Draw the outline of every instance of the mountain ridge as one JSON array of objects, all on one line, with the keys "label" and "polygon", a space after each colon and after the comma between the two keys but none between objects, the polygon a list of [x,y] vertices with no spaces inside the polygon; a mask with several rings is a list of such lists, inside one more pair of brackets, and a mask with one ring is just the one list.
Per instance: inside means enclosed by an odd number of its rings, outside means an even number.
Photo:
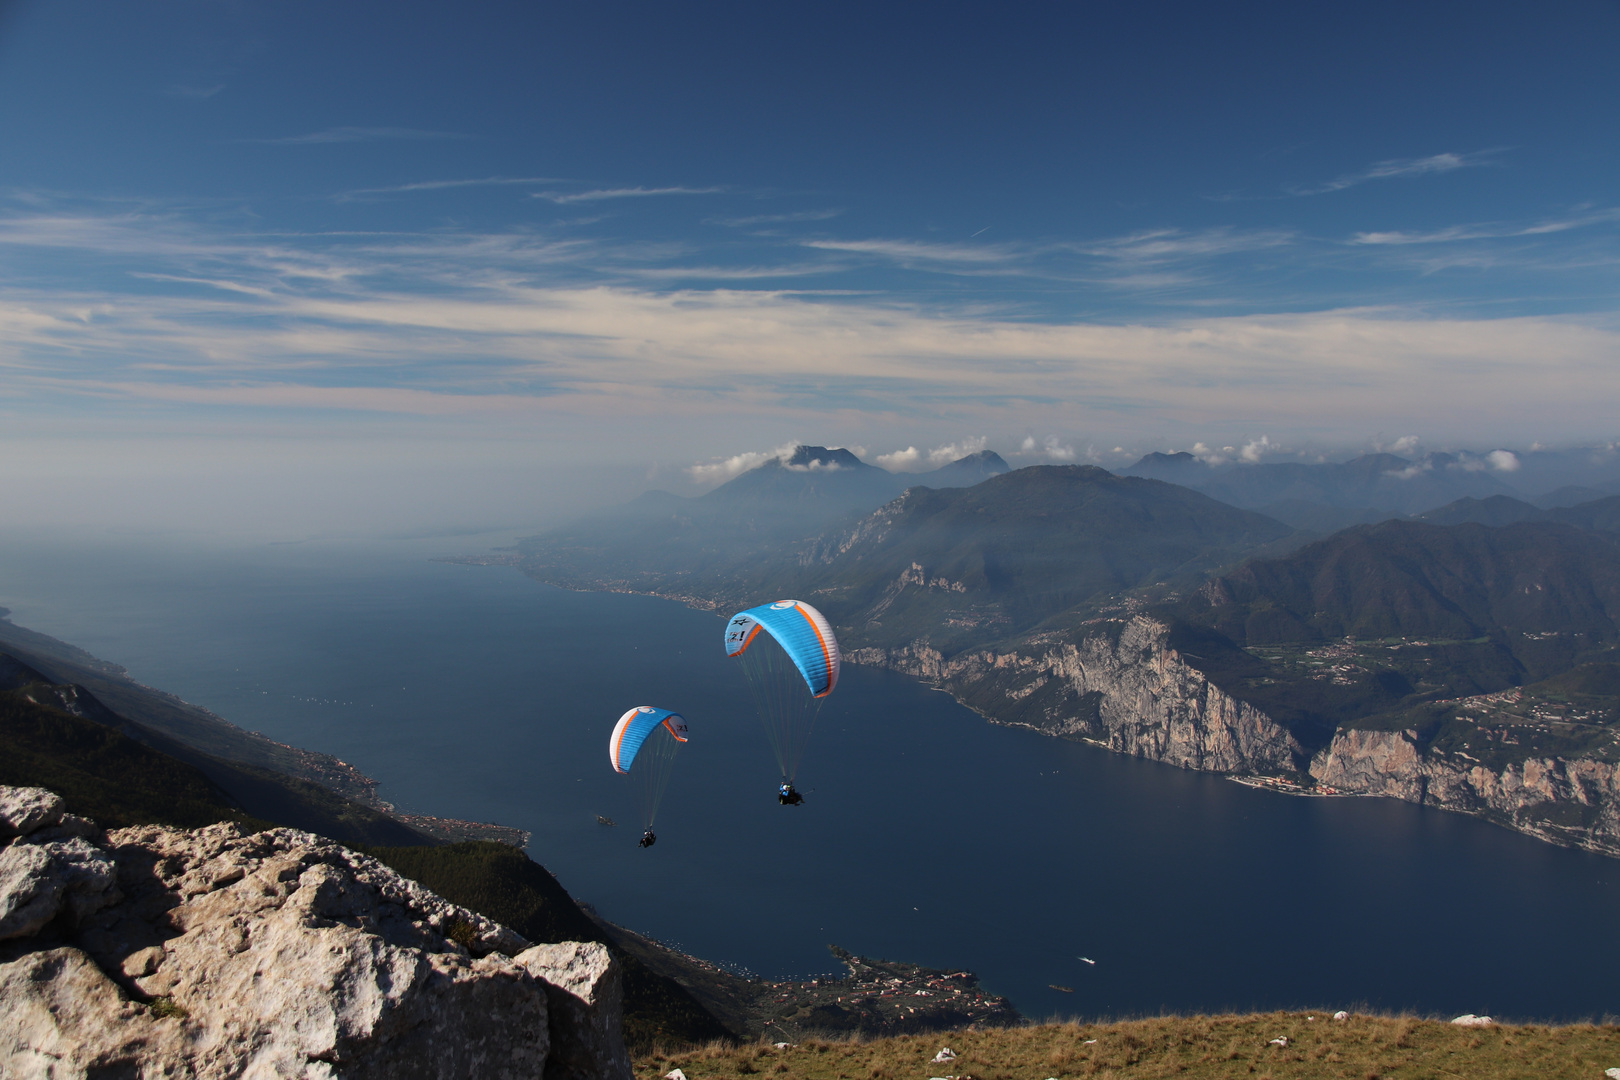
[{"label": "mountain ridge", "polygon": [[[872,512],[836,521],[814,538],[759,545],[745,562],[713,572],[689,563],[667,573],[627,552],[608,580],[588,566],[550,566],[534,547],[510,560],[530,576],[574,587],[648,592],[709,609],[744,606],[765,595],[799,595],[831,618],[851,662],[886,666],[930,682],[988,718],[1191,768],[1272,777],[1289,790],[1382,793],[1478,814],[1545,839],[1620,855],[1620,782],[1608,757],[1615,733],[1586,705],[1572,706],[1546,681],[1616,645],[1620,536],[1600,527],[1620,517],[1620,498],[1545,511],[1492,490],[1429,508],[1445,525],[1390,512],[1323,538],[1168,481],[1116,475],[1092,466],[1031,466],[960,489],[914,488]],[[1384,718],[1449,697],[1497,718],[1484,728],[1462,715],[1391,733]],[[1336,470],[1359,483],[1382,484],[1410,459],[1373,454]],[[1476,477],[1453,457],[1429,455],[1429,469]],[[1522,708],[1492,705],[1486,698],[1530,686]],[[1066,497],[1081,490],[1120,497],[1107,508]],[[1474,770],[1490,738],[1493,769]],[[1574,717],[1543,731],[1534,716]],[[1188,454],[1168,468],[1204,467]]]},{"label": "mountain ridge", "polygon": [[1494,495],[1517,496],[1517,492],[1475,461],[1452,454],[1434,453],[1415,459],[1389,453],[1366,454],[1345,462],[1306,462],[1212,463],[1187,452],[1172,454],[1154,453],[1146,455],[1120,473],[1160,479],[1190,487],[1237,506],[1254,509],[1289,501],[1342,509],[1373,510],[1418,513],[1467,496],[1482,498]]}]

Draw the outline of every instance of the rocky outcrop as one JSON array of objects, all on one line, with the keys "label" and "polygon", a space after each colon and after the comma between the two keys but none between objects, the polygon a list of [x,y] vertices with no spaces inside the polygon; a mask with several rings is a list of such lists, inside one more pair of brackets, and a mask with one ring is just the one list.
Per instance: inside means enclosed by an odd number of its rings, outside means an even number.
[{"label": "rocky outcrop", "polygon": [[1340,729],[1330,745],[1308,762],[1294,737],[1265,713],[1219,689],[1168,645],[1169,627],[1153,618],[1139,616],[1099,626],[1078,641],[1033,641],[1008,652],[972,651],[948,657],[924,641],[893,649],[865,648],[847,653],[849,662],[889,667],[938,685],[989,719],[1099,744],[1113,750],[1189,768],[1242,774],[1306,771],[1321,785],[1348,794],[1379,795],[1474,814],[1553,842],[1620,856],[1620,765],[1590,759],[1534,758],[1496,770],[1468,760],[1426,751],[1411,732]]},{"label": "rocky outcrop", "polygon": [[65,912],[77,922],[118,899],[115,869],[111,857],[80,837],[12,844],[0,852],[0,941],[34,935]]},{"label": "rocky outcrop", "polygon": [[573,952],[548,964],[517,934],[394,873],[377,861],[310,834],[282,828],[251,834],[229,822],[190,832],[148,825],[102,834],[61,812],[61,801],[37,789],[0,789],[0,823],[18,833],[0,856],[0,1076],[333,1077],[548,1077],[552,1080],[628,1080],[628,1063],[619,1034],[618,971],[600,944],[540,947]]},{"label": "rocky outcrop", "polygon": [[1035,642],[1010,652],[970,651],[948,658],[924,641],[893,649],[866,648],[851,651],[846,658],[854,663],[886,666],[932,682],[993,721],[1031,727],[1049,734],[1081,739],[1118,751],[1188,768],[1228,772],[1293,770],[1303,765],[1303,751],[1289,732],[1266,714],[1219,689],[1168,645],[1169,627],[1155,619],[1141,616],[1103,625],[1078,641]]},{"label": "rocky outcrop", "polygon": [[622,1036],[621,982],[615,961],[605,946],[599,943],[568,942],[535,946],[519,954],[515,960],[545,986],[555,1034],[546,1068],[546,1080],[633,1080],[633,1069]]},{"label": "rocky outcrop", "polygon": [[8,840],[60,822],[65,812],[65,803],[55,793],[39,788],[0,787],[0,840]]},{"label": "rocky outcrop", "polygon": [[1320,783],[1348,793],[1383,795],[1482,816],[1547,840],[1620,856],[1620,765],[1591,759],[1531,758],[1496,770],[1479,763],[1420,748],[1414,732],[1342,729],[1311,763],[1310,773]]}]

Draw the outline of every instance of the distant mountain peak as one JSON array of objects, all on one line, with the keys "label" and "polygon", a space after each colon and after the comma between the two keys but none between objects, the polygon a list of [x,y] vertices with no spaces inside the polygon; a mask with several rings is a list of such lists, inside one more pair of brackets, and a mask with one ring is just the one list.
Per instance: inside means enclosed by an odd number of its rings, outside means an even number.
[{"label": "distant mountain peak", "polygon": [[912,474],[905,480],[931,486],[967,486],[1014,470],[994,451],[985,450],[962,457],[929,472]]},{"label": "distant mountain peak", "polygon": [[[1029,466],[1008,472],[992,478],[995,484],[1005,487],[1022,486],[1032,488],[1048,485],[1067,485],[1118,482],[1126,479],[1098,466],[1081,464],[1048,464]],[[1136,482],[1144,478],[1134,477],[1129,479]]]},{"label": "distant mountain peak", "polygon": [[1529,503],[1504,495],[1492,495],[1484,498],[1466,497],[1416,516],[1418,520],[1433,524],[1450,525],[1474,523],[1492,526],[1499,526],[1521,521],[1547,519],[1548,512]]},{"label": "distant mountain peak", "polygon": [[949,467],[963,467],[974,466],[1006,472],[1012,469],[999,454],[990,450],[983,450],[976,453],[965,456],[950,463]]},{"label": "distant mountain peak", "polygon": [[798,445],[789,456],[777,459],[781,466],[790,469],[867,469],[872,468],[847,449],[805,445]]},{"label": "distant mountain peak", "polygon": [[1155,451],[1146,454],[1123,472],[1130,474],[1158,469],[1177,469],[1189,467],[1200,463],[1200,459],[1189,452],[1183,451],[1168,454]]}]

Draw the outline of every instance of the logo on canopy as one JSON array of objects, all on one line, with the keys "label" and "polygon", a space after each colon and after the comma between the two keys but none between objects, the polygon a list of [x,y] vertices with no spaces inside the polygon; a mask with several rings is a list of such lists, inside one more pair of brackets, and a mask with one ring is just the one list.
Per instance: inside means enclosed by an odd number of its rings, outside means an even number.
[{"label": "logo on canopy", "polygon": [[796,601],[792,600],[784,600],[773,603],[770,607],[774,610],[780,610],[790,608],[796,606]]}]

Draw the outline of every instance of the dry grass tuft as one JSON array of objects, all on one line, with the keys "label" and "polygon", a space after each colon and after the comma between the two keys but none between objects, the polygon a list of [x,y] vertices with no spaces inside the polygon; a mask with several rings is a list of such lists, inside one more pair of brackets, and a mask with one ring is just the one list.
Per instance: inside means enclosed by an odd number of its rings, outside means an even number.
[{"label": "dry grass tuft", "polygon": [[[1620,1028],[1610,1025],[1460,1027],[1410,1016],[1356,1016],[1338,1023],[1321,1012],[1150,1018],[1095,1024],[1073,1022],[887,1039],[817,1038],[780,1050],[767,1043],[738,1047],[717,1043],[689,1051],[660,1051],[637,1060],[639,1080],[655,1080],[677,1066],[692,1080],[730,1080],[762,1073],[774,1080],[923,1080],[943,1076],[962,1080],[1169,1080],[1391,1080],[1462,1077],[1472,1080],[1518,1080],[1523,1077],[1592,1080],[1620,1063]],[[950,1046],[959,1056],[947,1065],[930,1061],[942,1046]]]}]

